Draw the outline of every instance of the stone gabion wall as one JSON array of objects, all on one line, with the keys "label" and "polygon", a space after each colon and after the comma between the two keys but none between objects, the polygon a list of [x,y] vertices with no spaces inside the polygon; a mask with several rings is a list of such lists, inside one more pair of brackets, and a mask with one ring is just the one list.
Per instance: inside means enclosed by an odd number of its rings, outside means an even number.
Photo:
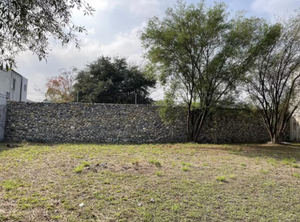
[{"label": "stone gabion wall", "polygon": [[[181,117],[175,123],[167,125],[163,123],[155,106],[145,105],[94,104],[74,103],[64,104],[40,103],[25,103],[9,102],[7,105],[7,116],[5,136],[6,140],[17,142],[21,141],[44,142],[76,142],[119,143],[173,143],[186,142],[187,137],[186,132],[186,117],[183,111],[179,111]],[[220,110],[218,114],[208,119],[207,123],[203,128],[199,142],[206,143],[244,143],[265,142],[269,141],[269,137],[259,117],[239,110]]]},{"label": "stone gabion wall", "polygon": [[184,142],[186,139],[184,128],[184,122],[178,121],[174,124],[167,126],[162,122],[157,112],[157,107],[144,105],[129,105],[107,104],[95,104],[73,103],[58,104],[50,103],[22,103],[10,102],[7,106],[7,115],[6,134],[5,136],[8,141],[20,141],[24,140],[28,141],[45,142],[87,142],[110,143],[142,143],[165,142]]}]

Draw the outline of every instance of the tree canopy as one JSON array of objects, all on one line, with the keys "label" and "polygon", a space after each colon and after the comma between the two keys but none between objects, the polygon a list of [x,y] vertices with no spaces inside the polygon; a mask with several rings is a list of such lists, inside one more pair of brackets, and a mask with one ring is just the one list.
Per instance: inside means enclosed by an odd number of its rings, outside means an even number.
[{"label": "tree canopy", "polygon": [[[255,32],[263,20],[256,18],[245,19],[243,14],[239,13],[231,19],[225,3],[216,3],[210,7],[206,6],[203,0],[197,5],[192,4],[188,5],[180,0],[175,7],[167,9],[165,17],[161,19],[157,17],[150,19],[145,28],[141,32],[141,38],[145,52],[145,56],[149,60],[148,71],[152,73],[158,73],[162,84],[167,87],[165,98],[166,104],[172,105],[176,104],[176,100],[184,103],[188,110],[187,123],[188,140],[196,141],[200,134],[204,121],[211,111],[215,107],[221,102],[228,99],[231,95],[237,84],[243,78],[245,73],[251,65],[257,52],[254,42]],[[161,108],[167,111],[169,109]]]},{"label": "tree canopy", "polygon": [[73,7],[83,11],[84,15],[91,15],[94,10],[90,5],[83,0],[0,0],[0,66],[3,70],[3,66],[7,68],[13,64],[15,60],[15,56],[22,51],[29,50],[36,54],[40,60],[47,55],[49,48],[49,38],[51,37],[60,41],[64,45],[70,42],[74,42],[78,48],[80,46],[79,41],[76,37],[76,33],[83,32],[87,32],[83,26],[78,26],[72,22],[71,16]]},{"label": "tree canopy", "polygon": [[71,70],[64,70],[66,69],[59,70],[62,72],[57,76],[53,77],[47,80],[46,87],[45,97],[46,97],[45,101],[57,103],[70,102],[76,101],[74,97],[73,96],[73,86],[75,82],[75,78],[77,73],[77,69],[73,67]]},{"label": "tree canopy", "polygon": [[82,70],[78,73],[74,87],[74,92],[79,94],[79,102],[106,103],[111,103],[134,104],[137,97],[137,103],[142,104],[147,104],[152,102],[152,100],[149,96],[149,89],[155,86],[156,82],[154,78],[146,76],[144,72],[137,66],[129,66],[125,58],[118,57],[112,58],[103,56],[91,63],[90,63]]}]

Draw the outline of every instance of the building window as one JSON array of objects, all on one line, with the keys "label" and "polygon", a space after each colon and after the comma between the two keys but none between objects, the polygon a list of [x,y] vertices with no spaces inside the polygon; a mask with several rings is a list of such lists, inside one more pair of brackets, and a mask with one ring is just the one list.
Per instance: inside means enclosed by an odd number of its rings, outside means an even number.
[{"label": "building window", "polygon": [[15,89],[16,83],[16,79],[13,78],[12,80],[11,87],[14,91]]},{"label": "building window", "polygon": [[26,93],[27,89],[27,85],[24,85],[24,90]]}]

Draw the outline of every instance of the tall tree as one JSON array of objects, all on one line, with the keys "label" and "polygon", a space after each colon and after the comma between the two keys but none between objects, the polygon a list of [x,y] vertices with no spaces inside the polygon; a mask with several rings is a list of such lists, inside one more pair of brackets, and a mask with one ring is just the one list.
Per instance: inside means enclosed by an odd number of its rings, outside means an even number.
[{"label": "tall tree", "polygon": [[70,71],[62,69],[60,75],[58,76],[53,77],[47,80],[46,87],[46,91],[45,96],[47,101],[50,101],[56,103],[70,102],[75,101],[72,94],[73,90],[73,86],[75,82],[76,75],[77,69],[73,67]]},{"label": "tall tree", "polygon": [[117,57],[113,58],[103,56],[95,61],[87,65],[85,69],[79,72],[74,87],[75,91],[79,93],[79,101],[82,102],[105,103],[123,103],[134,104],[136,99],[138,104],[145,104],[153,102],[149,96],[149,88],[154,87],[156,83],[155,79],[151,77],[147,77],[137,66],[129,66],[124,58]]},{"label": "tall tree", "polygon": [[85,28],[74,24],[71,19],[72,9],[76,8],[83,11],[84,15],[91,15],[94,10],[90,5],[83,0],[0,0],[0,66],[3,70],[3,66],[7,68],[13,64],[16,55],[21,51],[30,50],[37,55],[40,60],[47,55],[49,48],[49,42],[48,40],[50,36],[61,41],[62,45],[64,45],[72,41],[79,47],[79,41],[76,37],[76,33],[81,32],[86,32]]},{"label": "tall tree", "polygon": [[[162,83],[168,88],[165,95],[165,101],[170,105],[176,104],[176,99],[184,103],[187,108],[187,126],[188,140],[196,142],[200,134],[204,121],[211,112],[221,101],[226,100],[252,62],[255,53],[254,46],[251,45],[254,33],[261,20],[255,18],[245,19],[241,13],[237,14],[233,19],[229,19],[229,14],[225,3],[216,3],[211,7],[206,6],[204,1],[196,5],[188,5],[180,0],[175,7],[167,9],[165,17],[162,19],[155,17],[149,20],[145,28],[141,33],[141,38],[143,45],[146,50],[145,54],[149,61],[149,72],[158,72]],[[162,108],[168,112],[169,109]]]},{"label": "tall tree", "polygon": [[261,44],[264,49],[257,58],[253,67],[249,72],[247,81],[248,85],[248,92],[258,108],[262,110],[262,116],[266,127],[269,133],[272,143],[280,143],[283,138],[284,133],[291,117],[297,108],[300,100],[299,92],[295,91],[296,87],[300,85],[300,74],[299,70],[300,66],[300,15],[299,11],[295,14],[291,14],[284,18],[279,18],[275,25],[267,24],[261,27]]}]

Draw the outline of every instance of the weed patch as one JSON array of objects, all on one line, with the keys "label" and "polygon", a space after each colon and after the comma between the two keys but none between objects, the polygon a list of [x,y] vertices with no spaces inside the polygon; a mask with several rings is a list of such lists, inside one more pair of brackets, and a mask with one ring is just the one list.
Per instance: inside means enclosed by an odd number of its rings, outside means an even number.
[{"label": "weed patch", "polygon": [[220,176],[216,177],[217,180],[221,182],[226,182],[226,176]]},{"label": "weed patch", "polygon": [[154,159],[150,159],[149,163],[150,161],[150,163],[155,165],[155,166],[159,168],[162,167],[161,161],[160,163],[158,160]]}]

